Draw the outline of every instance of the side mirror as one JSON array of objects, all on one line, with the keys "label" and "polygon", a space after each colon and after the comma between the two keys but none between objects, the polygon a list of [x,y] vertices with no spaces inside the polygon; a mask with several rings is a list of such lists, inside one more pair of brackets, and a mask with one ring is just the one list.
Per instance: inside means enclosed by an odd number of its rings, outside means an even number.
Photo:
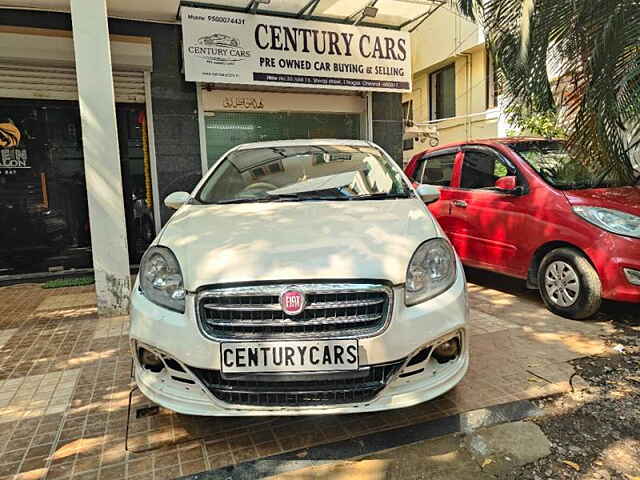
[{"label": "side mirror", "polygon": [[178,209],[190,199],[190,194],[182,191],[177,191],[179,192],[174,192],[170,194],[165,198],[164,203],[168,208],[174,209]]},{"label": "side mirror", "polygon": [[440,199],[440,190],[436,187],[432,185],[424,184],[419,184],[416,189],[417,193],[422,200],[427,204],[434,203]]},{"label": "side mirror", "polygon": [[502,191],[511,192],[517,189],[517,180],[515,176],[505,176],[496,180],[495,184],[495,188]]}]

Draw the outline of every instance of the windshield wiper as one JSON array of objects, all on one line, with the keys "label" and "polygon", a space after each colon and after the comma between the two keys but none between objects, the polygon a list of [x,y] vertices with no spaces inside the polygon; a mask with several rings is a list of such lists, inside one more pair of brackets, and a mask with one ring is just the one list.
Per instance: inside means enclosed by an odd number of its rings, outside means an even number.
[{"label": "windshield wiper", "polygon": [[253,203],[289,202],[315,201],[330,200],[340,200],[340,197],[320,197],[306,196],[294,193],[288,194],[270,194],[266,197],[246,198],[228,199],[215,202],[215,204],[230,204]]},{"label": "windshield wiper", "polygon": [[239,199],[227,199],[214,202],[211,203],[217,205],[230,204],[253,203],[255,203],[269,201],[269,200],[265,198],[241,198]]},{"label": "windshield wiper", "polygon": [[409,193],[387,193],[381,192],[379,193],[375,193],[371,194],[354,196],[345,198],[348,200],[373,200],[396,199],[404,199],[412,197]]},{"label": "windshield wiper", "polygon": [[352,196],[308,196],[293,193],[287,194],[275,194],[264,197],[250,198],[242,198],[222,200],[216,202],[213,204],[230,204],[253,203],[288,202],[321,201],[344,201],[367,200],[377,200],[392,199],[409,198],[412,196],[408,193],[385,193],[381,192],[372,194]]}]

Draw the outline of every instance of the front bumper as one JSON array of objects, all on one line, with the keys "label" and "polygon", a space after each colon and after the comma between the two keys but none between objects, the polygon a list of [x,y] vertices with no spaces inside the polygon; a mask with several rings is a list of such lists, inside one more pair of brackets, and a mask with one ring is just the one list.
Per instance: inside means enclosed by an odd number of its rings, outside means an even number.
[{"label": "front bumper", "polygon": [[602,287],[602,297],[609,300],[636,303],[640,303],[640,285],[635,285],[631,283],[625,274],[625,269],[640,271],[640,239],[627,237],[607,232],[602,232],[599,238],[590,248],[586,249],[586,253],[593,262],[598,272]]},{"label": "front bumper", "polygon": [[[382,390],[371,400],[365,402],[315,406],[259,406],[232,404],[220,401],[202,384],[189,368],[220,370],[220,344],[203,336],[197,326],[193,295],[188,295],[185,315],[176,313],[155,305],[142,296],[136,286],[132,294],[130,332],[132,348],[141,344],[176,360],[185,369],[184,373],[165,370],[155,373],[141,367],[134,349],[135,377],[140,390],[151,400],[165,407],[183,414],[214,416],[294,415],[349,413],[378,411],[411,406],[439,396],[451,389],[462,379],[468,368],[469,356],[467,328],[468,309],[464,275],[459,275],[455,283],[448,291],[429,301],[410,307],[404,306],[404,293],[402,287],[394,287],[394,305],[390,324],[380,335],[359,339],[360,366],[371,366],[401,361],[403,365]],[[443,364],[430,357],[422,363],[408,367],[407,363],[416,353],[454,335],[460,335],[462,342],[461,354],[455,359]]]}]

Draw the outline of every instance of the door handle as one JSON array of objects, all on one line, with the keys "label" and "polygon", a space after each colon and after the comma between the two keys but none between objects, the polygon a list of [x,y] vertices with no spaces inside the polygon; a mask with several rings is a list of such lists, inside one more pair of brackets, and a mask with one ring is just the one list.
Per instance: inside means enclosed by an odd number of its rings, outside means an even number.
[{"label": "door handle", "polygon": [[453,205],[460,208],[466,208],[468,205],[466,201],[462,200],[453,200]]}]

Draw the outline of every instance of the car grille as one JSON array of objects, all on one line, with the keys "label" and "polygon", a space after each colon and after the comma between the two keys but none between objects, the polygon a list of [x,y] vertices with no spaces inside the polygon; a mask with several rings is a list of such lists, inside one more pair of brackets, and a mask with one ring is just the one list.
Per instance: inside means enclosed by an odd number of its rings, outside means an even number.
[{"label": "car grille", "polygon": [[339,372],[327,374],[288,374],[284,375],[270,374],[247,375],[241,374],[223,376],[219,370],[212,370],[189,368],[217,399],[230,404],[257,406],[284,406],[295,407],[331,405],[366,402],[372,400],[384,387],[403,364],[404,360],[396,362],[366,367],[354,372]]},{"label": "car grille", "polygon": [[347,336],[353,338],[373,335],[384,328],[390,315],[392,300],[392,289],[381,284],[348,284],[323,283],[293,285],[297,289],[305,293],[306,305],[301,314],[290,316],[284,313],[279,302],[279,295],[291,284],[266,285],[209,289],[199,293],[197,302],[198,318],[201,329],[206,336],[213,339],[272,339],[318,337],[326,338]]}]

